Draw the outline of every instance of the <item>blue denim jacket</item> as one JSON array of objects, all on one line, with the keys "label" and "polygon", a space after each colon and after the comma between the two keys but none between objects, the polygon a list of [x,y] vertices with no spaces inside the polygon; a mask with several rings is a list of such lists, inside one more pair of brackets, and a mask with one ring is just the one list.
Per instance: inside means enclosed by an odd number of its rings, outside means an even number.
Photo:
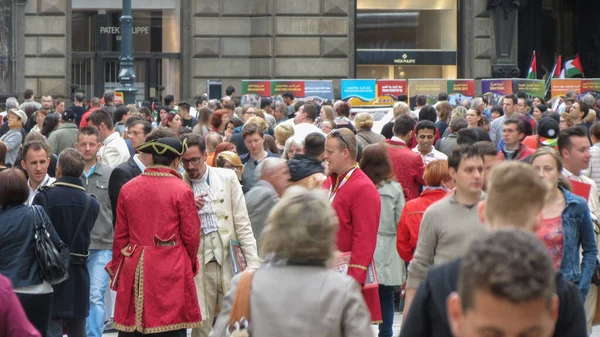
[{"label": "blue denim jacket", "polygon": [[[565,197],[566,207],[562,214],[562,220],[564,231],[564,241],[563,256],[560,269],[566,279],[577,285],[581,293],[584,303],[590,287],[592,274],[595,268],[596,260],[598,252],[592,222],[591,223],[590,211],[585,200],[561,187],[559,187],[562,191]],[[580,258],[580,247],[583,251],[583,259]]]}]

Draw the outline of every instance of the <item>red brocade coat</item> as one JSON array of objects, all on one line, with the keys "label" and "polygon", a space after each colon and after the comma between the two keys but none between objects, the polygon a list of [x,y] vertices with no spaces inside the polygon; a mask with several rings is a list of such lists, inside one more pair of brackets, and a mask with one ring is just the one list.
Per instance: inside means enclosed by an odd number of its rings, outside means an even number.
[{"label": "red brocade coat", "polygon": [[144,173],[124,185],[120,192],[117,208],[117,217],[113,247],[113,258],[106,268],[111,277],[111,288],[117,292],[114,319],[116,329],[129,332],[138,331],[147,334],[199,327],[202,320],[197,298],[194,276],[198,273],[197,253],[200,245],[200,222],[194,200],[193,191],[180,177],[176,171],[166,167],[158,166],[147,168]]},{"label": "red brocade coat", "polygon": [[[332,203],[338,217],[339,225],[336,242],[337,249],[341,252],[352,252],[348,270],[348,275],[356,279],[363,286],[367,275],[367,267],[372,261],[376,246],[381,207],[381,200],[377,189],[373,183],[358,167],[344,185],[338,188]],[[371,314],[371,320],[376,323],[381,321],[381,309],[379,300],[378,287],[363,290],[363,296]],[[329,189],[333,186],[332,192],[336,191],[336,186],[340,185],[348,172],[338,176],[333,172],[324,183],[324,188]]]}]

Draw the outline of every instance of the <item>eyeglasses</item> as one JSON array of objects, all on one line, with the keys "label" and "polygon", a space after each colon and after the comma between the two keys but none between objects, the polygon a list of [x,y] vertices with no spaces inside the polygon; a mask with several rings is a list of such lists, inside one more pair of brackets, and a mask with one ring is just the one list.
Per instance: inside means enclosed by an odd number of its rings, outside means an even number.
[{"label": "eyeglasses", "polygon": [[201,158],[200,157],[196,157],[188,160],[186,159],[181,159],[181,163],[182,162],[184,166],[186,166],[190,163],[192,163],[194,165],[198,165],[200,162]]},{"label": "eyeglasses", "polygon": [[334,137],[338,138],[345,144],[346,148],[350,148],[349,144],[347,143],[343,137],[343,135],[338,131],[340,130],[336,129],[329,134],[332,135]]},{"label": "eyeglasses", "polygon": [[240,166],[235,166],[231,164],[227,163],[223,165],[223,168],[228,169],[230,169],[236,171],[241,171],[242,167]]}]

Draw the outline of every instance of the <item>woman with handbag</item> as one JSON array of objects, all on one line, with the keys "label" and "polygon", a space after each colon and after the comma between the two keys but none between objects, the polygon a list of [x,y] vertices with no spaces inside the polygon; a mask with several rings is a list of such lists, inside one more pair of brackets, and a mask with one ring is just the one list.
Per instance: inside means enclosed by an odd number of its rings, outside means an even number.
[{"label": "woman with handbag", "polygon": [[44,210],[38,206],[29,206],[24,203],[28,200],[29,190],[25,176],[20,170],[12,168],[0,172],[0,273],[10,280],[30,322],[40,332],[41,336],[46,336],[51,310],[53,291],[52,286],[43,278],[41,269],[36,256],[36,226],[43,225],[54,247],[61,249],[63,245]]},{"label": "woman with handbag", "polygon": [[271,212],[259,241],[262,256],[267,256],[261,268],[256,271],[246,271],[233,278],[231,291],[226,295],[218,318],[213,330],[213,336],[257,336],[264,337],[297,336],[361,337],[372,336],[370,325],[371,317],[363,299],[360,286],[354,279],[330,268],[327,263],[334,257],[334,243],[337,227],[337,217],[323,192],[318,190],[307,190],[301,187],[291,187]]}]

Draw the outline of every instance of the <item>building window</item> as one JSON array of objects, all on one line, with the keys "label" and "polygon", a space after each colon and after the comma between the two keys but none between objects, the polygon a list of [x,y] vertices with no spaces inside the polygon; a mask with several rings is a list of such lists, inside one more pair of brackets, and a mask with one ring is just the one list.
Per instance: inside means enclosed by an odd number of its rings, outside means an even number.
[{"label": "building window", "polygon": [[457,78],[457,31],[458,25],[457,0],[358,0],[355,33],[355,41],[357,52],[357,78],[384,78],[388,79],[407,78]]},{"label": "building window", "polygon": [[[180,2],[165,0],[162,8],[132,8],[133,24],[133,50],[135,61],[135,85],[138,90],[136,98],[138,102],[149,100],[161,101],[164,96],[171,93],[178,101],[180,97],[181,58],[180,17]],[[99,97],[107,89],[113,89],[119,86],[118,78],[121,47],[120,18],[121,8],[94,8],[91,1],[79,0],[74,5],[72,13],[72,91],[83,90],[90,99],[93,95]]]}]

